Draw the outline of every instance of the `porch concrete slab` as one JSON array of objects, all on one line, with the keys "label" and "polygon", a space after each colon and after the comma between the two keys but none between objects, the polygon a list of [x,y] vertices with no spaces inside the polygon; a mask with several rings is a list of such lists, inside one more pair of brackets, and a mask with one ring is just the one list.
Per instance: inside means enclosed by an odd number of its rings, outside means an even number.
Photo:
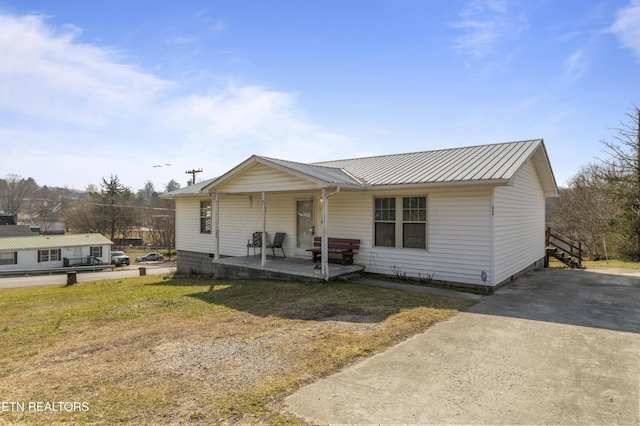
[{"label": "porch concrete slab", "polygon": [[541,425],[640,424],[640,272],[619,274],[605,271],[596,272],[558,269],[545,269],[532,272],[480,300],[475,306],[446,322],[437,324],[425,332],[341,372],[302,388],[284,401],[290,411],[311,423],[328,424],[536,424]]},{"label": "porch concrete slab", "polygon": [[[305,279],[310,280],[323,280],[322,275],[316,272],[315,268],[316,264],[309,259],[291,258],[286,258],[275,256],[267,256],[267,260],[264,266],[261,263],[261,256],[257,255],[252,256],[230,257],[220,258],[216,264],[225,267],[225,272],[235,268],[244,270],[244,275],[248,275],[252,278]],[[360,265],[342,265],[329,263],[329,278],[334,279],[340,276],[356,273],[364,270],[364,266]]]}]

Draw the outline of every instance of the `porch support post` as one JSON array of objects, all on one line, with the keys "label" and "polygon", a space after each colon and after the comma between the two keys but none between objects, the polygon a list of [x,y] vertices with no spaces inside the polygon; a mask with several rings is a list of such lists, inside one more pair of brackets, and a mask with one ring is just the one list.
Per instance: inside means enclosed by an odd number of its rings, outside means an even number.
[{"label": "porch support post", "polygon": [[328,216],[328,198],[326,193],[326,189],[322,188],[322,225],[321,252],[321,271],[325,281],[329,280],[328,253],[328,222],[327,224]]},{"label": "porch support post", "polygon": [[266,245],[267,241],[266,230],[266,194],[263,190],[262,195],[262,211],[263,217],[262,232],[261,263],[262,267],[266,265]]},{"label": "porch support post", "polygon": [[215,239],[214,252],[214,263],[219,261],[220,246],[219,237],[220,239],[219,230],[219,211],[220,213],[219,204],[219,194],[216,193],[214,197],[214,204],[215,202],[214,213],[215,216],[214,221],[214,235]]}]

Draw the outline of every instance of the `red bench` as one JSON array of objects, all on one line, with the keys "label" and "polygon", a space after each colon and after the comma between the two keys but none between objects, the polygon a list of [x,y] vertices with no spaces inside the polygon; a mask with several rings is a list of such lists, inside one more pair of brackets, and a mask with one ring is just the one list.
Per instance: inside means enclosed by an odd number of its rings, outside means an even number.
[{"label": "red bench", "polygon": [[[328,253],[329,257],[328,262],[333,263],[339,263],[343,265],[349,265],[353,264],[353,257],[357,252],[361,241],[357,239],[335,238],[328,238]],[[321,259],[321,255],[322,237],[314,237],[314,248],[307,250],[312,252],[312,260],[318,263]]]}]

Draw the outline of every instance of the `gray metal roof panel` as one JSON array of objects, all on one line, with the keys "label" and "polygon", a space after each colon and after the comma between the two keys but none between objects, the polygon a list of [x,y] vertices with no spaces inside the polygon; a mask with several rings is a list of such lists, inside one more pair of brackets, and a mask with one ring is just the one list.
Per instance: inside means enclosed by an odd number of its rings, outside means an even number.
[{"label": "gray metal roof panel", "polygon": [[88,246],[109,245],[114,244],[101,234],[66,234],[64,235],[54,235],[44,236],[40,235],[2,238],[0,238],[0,251],[7,251],[30,250],[36,249],[59,248],[73,246]]},{"label": "gray metal roof panel", "polygon": [[169,198],[186,196],[201,195],[203,188],[209,184],[217,178],[212,178],[214,179],[210,179],[190,185],[184,188],[181,188],[166,194],[163,194],[161,198]]},{"label": "gray metal roof panel", "polygon": [[312,177],[318,179],[334,184],[353,185],[360,185],[361,183],[344,170],[339,168],[310,164],[302,163],[266,157],[258,157],[267,161]]},{"label": "gray metal roof panel", "polygon": [[541,144],[541,139],[439,150],[361,158],[315,163],[317,165],[343,169],[364,182],[373,185],[387,185],[460,182],[486,180],[509,180],[513,175]]}]

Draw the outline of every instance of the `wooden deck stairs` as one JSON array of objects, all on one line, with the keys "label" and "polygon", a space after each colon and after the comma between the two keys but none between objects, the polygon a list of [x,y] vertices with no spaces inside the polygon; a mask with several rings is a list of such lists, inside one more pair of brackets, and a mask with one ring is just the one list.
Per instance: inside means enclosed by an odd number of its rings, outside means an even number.
[{"label": "wooden deck stairs", "polygon": [[548,267],[550,255],[564,264],[569,268],[575,269],[573,268],[585,269],[585,265],[582,265],[583,251],[584,252],[581,241],[575,241],[565,235],[561,234],[549,227],[547,227],[545,235],[546,243],[546,265]]}]

